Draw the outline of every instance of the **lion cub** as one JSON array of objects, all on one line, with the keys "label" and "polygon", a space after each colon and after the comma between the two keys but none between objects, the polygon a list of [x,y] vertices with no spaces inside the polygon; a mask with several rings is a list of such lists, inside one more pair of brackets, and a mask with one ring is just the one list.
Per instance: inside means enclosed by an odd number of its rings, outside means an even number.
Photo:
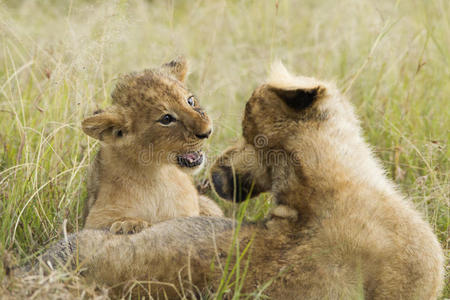
[{"label": "lion cub", "polygon": [[222,216],[222,210],[211,200],[198,194],[191,177],[186,171],[198,170],[204,164],[203,143],[212,133],[212,122],[206,113],[201,109],[197,99],[183,84],[187,70],[187,63],[182,57],[163,65],[158,69],[146,70],[140,73],[132,73],[121,78],[112,94],[113,105],[104,111],[100,111],[82,122],[82,129],[88,135],[100,141],[100,149],[90,169],[88,180],[88,200],[84,210],[85,228],[98,229],[108,229],[114,233],[135,233],[152,224],[175,217],[206,215]]}]

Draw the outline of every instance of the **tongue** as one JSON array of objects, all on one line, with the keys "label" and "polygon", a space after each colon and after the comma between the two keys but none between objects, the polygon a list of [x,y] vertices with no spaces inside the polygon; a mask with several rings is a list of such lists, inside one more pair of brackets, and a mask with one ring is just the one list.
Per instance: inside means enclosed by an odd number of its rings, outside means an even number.
[{"label": "tongue", "polygon": [[184,155],[184,158],[190,163],[192,163],[196,161],[197,160],[198,160],[199,155],[196,153],[188,153]]}]

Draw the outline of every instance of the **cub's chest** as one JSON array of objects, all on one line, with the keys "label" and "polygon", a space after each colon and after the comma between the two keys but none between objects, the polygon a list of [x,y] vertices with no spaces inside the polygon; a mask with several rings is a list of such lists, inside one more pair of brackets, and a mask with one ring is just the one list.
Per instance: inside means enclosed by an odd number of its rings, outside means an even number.
[{"label": "cub's chest", "polygon": [[190,177],[177,170],[160,175],[167,175],[165,176],[159,176],[140,186],[134,192],[135,198],[139,199],[134,206],[135,213],[146,219],[152,219],[152,221],[158,221],[179,216],[193,216],[198,215],[199,211],[198,204],[198,195]]}]

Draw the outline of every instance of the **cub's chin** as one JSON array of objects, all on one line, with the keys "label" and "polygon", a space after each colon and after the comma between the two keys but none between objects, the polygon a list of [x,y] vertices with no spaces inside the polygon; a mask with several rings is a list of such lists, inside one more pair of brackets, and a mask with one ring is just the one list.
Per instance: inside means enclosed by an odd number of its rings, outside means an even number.
[{"label": "cub's chin", "polygon": [[189,173],[194,174],[198,172],[202,169],[205,164],[206,160],[206,158],[205,154],[201,151],[193,151],[177,155],[176,160],[179,167],[184,171]]}]

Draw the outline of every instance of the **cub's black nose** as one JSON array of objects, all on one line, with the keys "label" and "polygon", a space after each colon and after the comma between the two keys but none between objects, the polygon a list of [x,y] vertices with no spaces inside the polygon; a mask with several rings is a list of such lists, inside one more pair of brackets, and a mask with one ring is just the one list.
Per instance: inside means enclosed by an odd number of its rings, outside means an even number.
[{"label": "cub's black nose", "polygon": [[208,138],[211,134],[212,130],[209,130],[208,132],[200,134],[196,134],[196,137],[200,139],[204,139]]}]

